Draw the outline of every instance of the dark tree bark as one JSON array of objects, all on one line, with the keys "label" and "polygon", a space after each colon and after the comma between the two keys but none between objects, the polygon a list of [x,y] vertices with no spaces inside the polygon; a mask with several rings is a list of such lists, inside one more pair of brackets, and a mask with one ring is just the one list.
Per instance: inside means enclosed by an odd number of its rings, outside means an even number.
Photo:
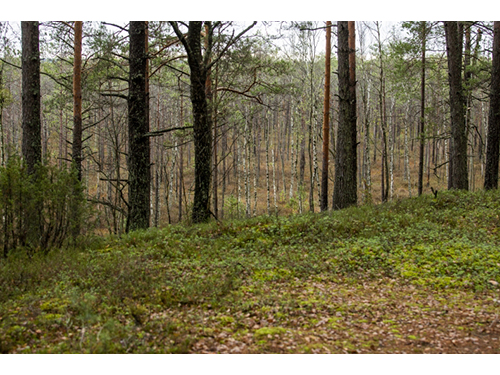
[{"label": "dark tree bark", "polygon": [[195,186],[192,217],[194,223],[207,222],[211,216],[210,205],[210,193],[212,158],[212,122],[208,108],[206,88],[208,73],[210,69],[228,49],[234,43],[246,32],[256,24],[255,22],[236,36],[231,38],[224,48],[212,60],[212,49],[213,31],[218,24],[205,21],[207,37],[207,41],[204,54],[202,55],[201,31],[203,26],[203,21],[190,21],[186,38],[179,28],[177,22],[170,21],[170,23],[187,53],[190,70],[190,93],[194,120],[193,127],[195,154]]},{"label": "dark tree bark", "polygon": [[492,74],[491,83],[489,117],[487,143],[486,162],[484,188],[487,190],[498,188],[499,155],[500,135],[500,21],[494,21],[493,57]]},{"label": "dark tree bark", "polygon": [[422,195],[423,191],[423,177],[424,155],[425,140],[424,136],[425,128],[425,81],[426,59],[426,21],[421,21],[421,50],[421,61],[422,65],[421,70],[421,106],[420,121],[419,136],[420,142],[419,159],[418,182],[418,196]]},{"label": "dark tree bark", "polygon": [[[356,88],[356,49],[355,26],[355,21],[348,21],[349,41],[349,82],[350,104],[350,122],[351,148],[352,156],[351,160],[352,164],[351,175],[351,197],[353,206],[357,204],[357,144],[358,146],[357,137],[357,111]],[[352,198],[352,193],[355,196]]]},{"label": "dark tree bark", "polygon": [[27,166],[27,170],[30,175],[34,174],[35,170],[37,164],[41,163],[41,151],[42,147],[41,142],[40,91],[40,66],[39,43],[39,25],[38,21],[21,21],[22,37],[22,118],[23,130],[22,153]]},{"label": "dark tree bark", "polygon": [[4,137],[3,116],[3,109],[5,104],[5,100],[3,92],[2,93],[3,87],[3,64],[0,63],[0,144],[1,142],[0,150],[0,154],[1,166],[5,165],[5,146]]},{"label": "dark tree bark", "polygon": [[338,35],[338,65],[339,87],[339,121],[335,162],[335,181],[333,197],[333,209],[342,209],[357,204],[357,186],[356,182],[357,174],[356,131],[356,109],[355,86],[355,66],[354,51],[355,53],[354,25],[349,26],[348,21],[339,21],[337,29]]},{"label": "dark tree bark", "polygon": [[458,22],[453,21],[444,23],[446,38],[448,63],[450,94],[451,124],[450,159],[448,188],[468,190],[467,150],[467,139],[465,121],[465,106],[461,76],[463,35],[463,25]]},{"label": "dark tree bark", "polygon": [[82,58],[82,21],[75,21],[74,28],[74,55],[73,78],[73,98],[74,104],[73,108],[74,114],[73,142],[72,147],[72,158],[75,165],[78,180],[82,181],[82,93],[81,80]]},{"label": "dark tree bark", "polygon": [[129,80],[128,114],[129,128],[129,154],[128,158],[129,176],[129,213],[127,224],[127,231],[148,228],[150,223],[150,145],[149,137],[144,135],[149,132],[149,127],[147,77],[147,42],[146,38],[147,24],[143,21],[132,21],[130,25],[129,33],[130,41],[130,50],[129,61],[130,65]]},{"label": "dark tree bark", "polygon": [[320,210],[325,212],[328,208],[328,180],[329,158],[329,124],[330,120],[329,116],[330,108],[330,74],[331,66],[330,68],[331,45],[331,21],[326,21],[326,43],[325,66],[325,75],[324,98],[323,128],[323,155],[322,172],[321,183]]},{"label": "dark tree bark", "polygon": [[73,164],[72,166],[75,170],[78,181],[75,181],[73,195],[79,199],[74,199],[70,207],[72,222],[72,234],[75,239],[80,233],[80,227],[79,202],[82,197],[83,190],[81,185],[82,177],[82,96],[81,74],[82,70],[82,21],[75,21],[73,30],[74,32],[74,52],[73,75],[73,121],[74,125],[73,130],[72,157]]},{"label": "dark tree bark", "polygon": [[[215,108],[216,104],[217,86],[217,72],[216,75],[215,82],[216,82],[214,90],[212,90],[212,83],[211,70],[208,70],[207,74],[206,87],[207,109],[207,115],[213,124],[213,178],[212,182],[213,192],[213,210],[215,218],[218,218],[218,193],[217,195],[218,188],[217,147],[217,109]],[[211,48],[210,43],[210,29],[209,24],[205,24],[205,36],[204,41],[205,49]]]},{"label": "dark tree bark", "polygon": [[188,63],[190,68],[191,98],[194,121],[193,125],[195,156],[195,187],[192,218],[193,222],[197,223],[209,221],[210,215],[210,202],[209,198],[211,174],[212,144],[212,126],[211,119],[208,113],[208,107],[206,91],[207,74],[208,70],[203,60],[201,48],[201,33],[203,21],[190,21],[187,39],[184,46],[188,55]]}]

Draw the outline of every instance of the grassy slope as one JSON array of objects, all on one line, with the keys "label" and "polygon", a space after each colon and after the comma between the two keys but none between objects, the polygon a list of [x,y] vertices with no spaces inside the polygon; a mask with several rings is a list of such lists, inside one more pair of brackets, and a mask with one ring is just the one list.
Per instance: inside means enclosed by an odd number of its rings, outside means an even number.
[{"label": "grassy slope", "polygon": [[459,193],[446,191],[435,198],[426,196],[378,206],[354,208],[332,213],[275,218],[261,217],[243,221],[187,227],[175,226],[96,241],[84,251],[54,251],[49,256],[28,261],[19,256],[0,261],[0,352],[232,352],[236,353],[259,352],[372,352],[500,352],[499,302],[500,264],[500,192]]}]

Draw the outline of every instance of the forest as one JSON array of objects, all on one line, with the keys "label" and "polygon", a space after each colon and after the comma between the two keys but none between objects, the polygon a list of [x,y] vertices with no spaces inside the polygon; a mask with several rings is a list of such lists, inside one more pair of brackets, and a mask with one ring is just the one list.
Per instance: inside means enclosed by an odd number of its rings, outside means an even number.
[{"label": "forest", "polygon": [[500,259],[498,170],[500,149],[500,22],[478,21],[268,21],[133,21],[125,23],[84,21],[0,22],[0,353],[499,353]]}]

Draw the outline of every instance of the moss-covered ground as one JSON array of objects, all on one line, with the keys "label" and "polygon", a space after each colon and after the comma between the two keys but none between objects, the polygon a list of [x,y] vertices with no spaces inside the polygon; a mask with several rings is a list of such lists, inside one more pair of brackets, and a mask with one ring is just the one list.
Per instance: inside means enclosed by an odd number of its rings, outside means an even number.
[{"label": "moss-covered ground", "polygon": [[286,217],[260,217],[247,220],[192,226],[175,226],[131,233],[121,238],[91,238],[83,250],[58,250],[28,259],[20,251],[0,261],[0,353],[411,353],[500,353],[500,192],[440,192],[437,197],[426,196],[375,206],[365,206],[334,212]]}]

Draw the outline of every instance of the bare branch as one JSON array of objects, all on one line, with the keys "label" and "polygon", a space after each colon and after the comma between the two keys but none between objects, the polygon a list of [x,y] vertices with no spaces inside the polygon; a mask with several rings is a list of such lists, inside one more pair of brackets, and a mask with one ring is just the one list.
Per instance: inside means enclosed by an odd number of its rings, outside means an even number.
[{"label": "bare branch", "polygon": [[188,56],[191,55],[193,55],[189,45],[184,35],[180,30],[176,21],[169,21],[169,22],[178,38],[181,43],[182,43],[188,54]]},{"label": "bare branch", "polygon": [[166,133],[177,130],[184,130],[191,129],[194,127],[192,126],[188,126],[184,127],[177,127],[165,129],[158,130],[146,133],[141,136],[144,137],[153,137],[161,135],[165,133]]},{"label": "bare branch", "polygon": [[115,79],[120,80],[125,82],[129,82],[129,79],[127,78],[125,78],[117,76],[107,76],[107,79]]},{"label": "bare branch", "polygon": [[217,88],[217,91],[224,91],[231,92],[250,98],[256,100],[259,104],[263,104],[263,103],[262,99],[258,96],[247,94],[247,91],[239,91],[234,89],[222,87],[221,88]]},{"label": "bare branch", "polygon": [[128,33],[130,31],[125,28],[115,24],[104,22],[102,22],[102,24],[112,26],[117,28],[123,31]]},{"label": "bare branch", "polygon": [[128,96],[122,94],[112,93],[101,93],[101,96],[112,97],[118,97],[123,99],[128,100]]},{"label": "bare branch", "polygon": [[5,64],[9,65],[18,69],[22,69],[22,67],[15,64],[11,63],[7,61],[2,58],[0,58],[0,61],[4,62]]},{"label": "bare branch", "polygon": [[171,59],[165,61],[160,64],[149,76],[150,79],[157,71],[158,71],[163,67],[169,65],[167,65],[169,62],[177,60],[178,59],[185,58],[188,56],[182,55],[175,57]]},{"label": "bare branch", "polygon": [[170,65],[166,64],[165,66],[178,72],[189,77],[190,75],[190,74],[179,69]]},{"label": "bare branch", "polygon": [[168,43],[161,48],[156,52],[152,54],[150,54],[150,58],[152,57],[156,57],[158,55],[166,49],[178,43],[179,43],[179,39],[176,39]]},{"label": "bare branch", "polygon": [[128,61],[129,59],[128,57],[123,55],[112,52],[110,53],[113,55],[119,57]]},{"label": "bare branch", "polygon": [[87,201],[91,202],[91,203],[104,205],[109,207],[125,215],[127,214],[125,210],[122,208],[118,206],[116,206],[110,202],[106,201],[99,200],[90,198],[88,198]]},{"label": "bare branch", "polygon": [[88,125],[81,130],[84,131],[92,127],[97,125],[106,119],[111,115],[109,114],[108,113],[105,117],[98,121],[92,124]]}]

